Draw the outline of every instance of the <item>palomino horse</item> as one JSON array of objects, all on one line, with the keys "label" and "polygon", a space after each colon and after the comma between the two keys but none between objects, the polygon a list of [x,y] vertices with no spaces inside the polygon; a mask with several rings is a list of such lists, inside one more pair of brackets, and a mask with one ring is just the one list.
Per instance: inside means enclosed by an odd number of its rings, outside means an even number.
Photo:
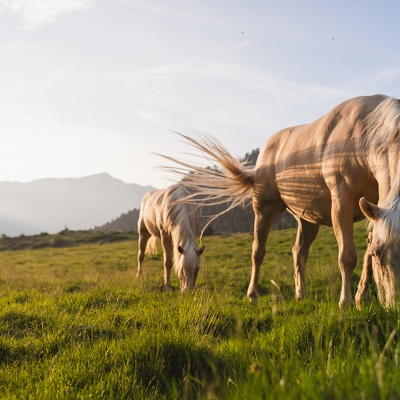
[{"label": "palomino horse", "polygon": [[179,279],[181,291],[193,288],[199,271],[200,263],[200,256],[205,248],[198,249],[196,243],[196,238],[197,220],[195,208],[193,205],[178,201],[189,195],[188,190],[179,183],[165,189],[152,191],[146,194],[142,199],[138,224],[139,245],[138,256],[138,268],[137,277],[142,273],[142,264],[145,256],[146,246],[149,240],[152,236],[160,238],[164,254],[164,283],[167,290],[171,288],[170,281],[170,272],[173,264],[172,259],[172,251],[174,254],[174,267]]},{"label": "palomino horse", "polygon": [[305,267],[310,247],[316,236],[320,225],[333,226],[338,246],[338,262],[342,277],[342,284],[339,305],[351,303],[352,273],[356,265],[357,257],[353,237],[353,223],[366,217],[370,220],[370,238],[362,275],[356,297],[357,305],[362,301],[368,279],[373,275],[378,287],[378,296],[383,305],[390,307],[395,301],[397,283],[400,279],[400,256],[395,247],[400,238],[400,100],[380,95],[353,98],[340,104],[324,116],[309,124],[287,128],[276,133],[266,142],[261,150],[254,168],[248,167],[230,154],[215,138],[199,134],[195,139],[181,134],[192,146],[201,151],[213,162],[220,164],[221,172],[168,157],[180,166],[171,169],[185,175],[188,170],[196,172],[187,175],[184,184],[202,196],[193,195],[186,199],[201,205],[205,195],[214,203],[231,202],[230,209],[251,199],[255,215],[254,237],[252,249],[252,270],[247,295],[250,300],[257,299],[260,267],[266,252],[266,242],[273,222],[286,208],[294,215],[298,223],[297,237],[293,249],[296,299],[302,299],[305,289]]}]

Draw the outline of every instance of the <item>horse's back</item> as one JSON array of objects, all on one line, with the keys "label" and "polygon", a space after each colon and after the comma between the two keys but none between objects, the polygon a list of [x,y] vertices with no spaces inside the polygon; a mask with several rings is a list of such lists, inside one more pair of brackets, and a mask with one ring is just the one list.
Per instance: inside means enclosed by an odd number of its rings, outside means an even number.
[{"label": "horse's back", "polygon": [[[265,203],[271,200],[267,197],[274,196],[282,201],[292,213],[311,222],[327,225],[331,225],[331,191],[337,180],[343,178],[351,188],[356,199],[371,187],[371,179],[366,177],[365,164],[360,148],[366,120],[371,111],[386,97],[379,95],[354,98],[341,103],[324,116],[309,124],[290,127],[277,132],[266,142],[261,151],[256,165],[255,182],[260,184],[273,182],[273,189],[269,196],[267,189],[257,193],[263,193]],[[376,186],[370,190],[376,192]]]},{"label": "horse's back", "polygon": [[155,190],[147,193],[142,200],[138,223],[138,230],[142,229],[146,229],[153,235],[159,236],[159,232],[163,230],[167,232],[171,230],[171,226],[175,224],[178,218],[182,218],[180,214],[182,208],[187,208],[186,214],[189,214],[190,224],[196,223],[192,221],[195,211],[194,206],[180,201],[191,193],[186,188],[180,184],[176,184],[163,189]]},{"label": "horse's back", "polygon": [[257,161],[257,166],[269,163],[276,164],[294,154],[307,154],[309,151],[318,156],[321,152],[326,150],[326,146],[336,142],[343,145],[351,137],[359,137],[362,133],[363,126],[366,118],[375,107],[387,97],[380,95],[358,97],[348,100],[334,107],[330,112],[311,123],[285,128],[272,135],[265,143],[260,152],[260,155]]}]

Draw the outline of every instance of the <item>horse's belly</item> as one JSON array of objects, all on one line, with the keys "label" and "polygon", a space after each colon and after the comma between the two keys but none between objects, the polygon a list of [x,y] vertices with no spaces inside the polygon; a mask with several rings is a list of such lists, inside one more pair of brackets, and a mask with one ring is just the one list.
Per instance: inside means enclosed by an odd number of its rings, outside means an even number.
[{"label": "horse's belly", "polygon": [[[286,196],[282,198],[287,206],[288,211],[294,215],[308,221],[309,222],[321,225],[332,226],[331,211],[332,206],[330,192],[325,193],[321,191],[321,196],[316,196],[311,199],[306,197],[296,196]],[[356,208],[353,216],[353,222],[359,221],[365,218],[365,217],[359,208]]]},{"label": "horse's belly", "polygon": [[288,211],[293,215],[301,218],[309,222],[320,225],[332,226],[331,215],[330,211],[324,210],[320,208],[313,208],[315,209],[292,206],[287,207]]},{"label": "horse's belly", "polygon": [[281,195],[283,200],[287,206],[288,211],[294,215],[308,221],[309,222],[317,224],[330,226],[332,225],[331,216],[331,195],[329,191],[320,186],[316,186],[312,188],[310,187],[305,191],[299,188],[296,190],[292,190],[289,192],[281,191]]}]

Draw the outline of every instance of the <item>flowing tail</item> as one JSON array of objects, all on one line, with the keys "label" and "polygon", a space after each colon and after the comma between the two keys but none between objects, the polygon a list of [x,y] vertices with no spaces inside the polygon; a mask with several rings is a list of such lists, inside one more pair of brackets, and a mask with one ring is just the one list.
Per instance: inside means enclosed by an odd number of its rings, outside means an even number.
[{"label": "flowing tail", "polygon": [[147,243],[145,253],[153,256],[158,254],[157,242],[157,237],[155,236],[151,236]]},{"label": "flowing tail", "polygon": [[226,148],[216,139],[208,135],[200,134],[196,134],[196,138],[191,137],[178,133],[186,142],[196,149],[200,151],[207,161],[211,163],[214,167],[213,168],[197,165],[193,165],[189,162],[177,159],[164,155],[159,155],[173,163],[177,166],[163,168],[168,170],[183,177],[181,184],[188,188],[191,194],[181,200],[200,206],[206,206],[222,204],[227,204],[227,208],[223,211],[211,218],[204,229],[217,217],[240,205],[244,206],[247,205],[252,197],[254,182],[254,168],[249,167],[246,163],[241,161],[230,154]]}]

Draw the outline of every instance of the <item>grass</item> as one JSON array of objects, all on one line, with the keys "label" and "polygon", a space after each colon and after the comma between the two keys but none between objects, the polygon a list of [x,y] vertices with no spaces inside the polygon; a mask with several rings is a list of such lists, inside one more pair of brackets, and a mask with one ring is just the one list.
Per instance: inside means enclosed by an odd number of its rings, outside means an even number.
[{"label": "grass", "polygon": [[[0,398],[9,399],[250,399],[400,399],[400,352],[398,312],[382,310],[372,292],[362,311],[351,308],[339,311],[340,274],[336,264],[336,245],[331,229],[322,229],[311,250],[307,275],[307,296],[303,302],[295,302],[291,250],[295,235],[295,230],[276,231],[271,234],[261,275],[260,299],[255,305],[245,298],[250,272],[251,235],[240,234],[204,238],[205,250],[196,289],[189,293],[179,293],[176,275],[171,278],[175,290],[166,293],[163,289],[162,255],[146,259],[144,278],[135,278],[137,243],[133,240],[100,245],[94,243],[64,248],[49,247],[32,250],[4,251],[0,253]],[[355,286],[360,274],[366,235],[363,223],[355,225],[360,258],[355,274]],[[270,278],[276,280],[280,290],[270,283]]]}]

